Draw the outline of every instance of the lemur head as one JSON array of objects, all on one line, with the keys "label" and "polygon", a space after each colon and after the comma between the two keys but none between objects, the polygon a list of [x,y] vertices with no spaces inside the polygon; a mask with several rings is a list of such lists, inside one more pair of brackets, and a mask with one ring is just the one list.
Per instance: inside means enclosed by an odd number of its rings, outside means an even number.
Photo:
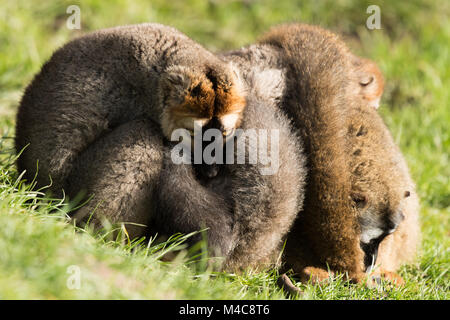
[{"label": "lemur head", "polygon": [[352,64],[355,68],[355,73],[357,80],[357,93],[366,101],[368,105],[376,109],[379,107],[380,100],[383,93],[384,87],[384,79],[382,74],[376,63],[368,59],[361,58],[353,55],[352,60]]},{"label": "lemur head", "polygon": [[364,261],[360,262],[365,271],[370,271],[375,264],[380,243],[397,229],[404,219],[410,220],[415,214],[417,199],[414,183],[409,176],[407,165],[387,128],[375,109],[369,107],[358,98],[349,110],[349,117],[348,138],[351,156],[348,161],[351,184],[348,197],[349,203],[353,207],[352,214],[353,224],[357,230],[360,248],[364,253]]},{"label": "lemur head", "polygon": [[406,203],[412,195],[414,189],[406,188],[395,190],[384,189],[384,194],[377,193],[372,191],[364,193],[355,192],[351,195],[354,205],[358,212],[358,220],[360,227],[360,246],[364,253],[364,266],[366,272],[370,272],[376,261],[378,252],[378,248],[381,242],[385,237],[394,232],[405,218],[406,212],[405,213]]},{"label": "lemur head", "polygon": [[162,89],[164,93],[164,107],[161,122],[163,133],[169,140],[173,131],[180,128],[187,129],[193,134],[195,125],[199,125],[203,128],[215,128],[220,130],[224,136],[230,136],[240,124],[246,101],[236,74],[229,65],[221,66],[216,66],[202,68],[185,66],[177,66],[169,67],[162,80]]}]

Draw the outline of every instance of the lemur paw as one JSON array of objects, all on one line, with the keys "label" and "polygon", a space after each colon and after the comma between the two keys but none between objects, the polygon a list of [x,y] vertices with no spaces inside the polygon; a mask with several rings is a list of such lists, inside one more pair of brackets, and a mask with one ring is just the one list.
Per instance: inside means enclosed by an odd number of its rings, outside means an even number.
[{"label": "lemur paw", "polygon": [[319,283],[329,282],[334,275],[334,273],[330,271],[329,273],[327,270],[315,267],[305,267],[300,273],[300,281],[304,283],[321,284]]}]

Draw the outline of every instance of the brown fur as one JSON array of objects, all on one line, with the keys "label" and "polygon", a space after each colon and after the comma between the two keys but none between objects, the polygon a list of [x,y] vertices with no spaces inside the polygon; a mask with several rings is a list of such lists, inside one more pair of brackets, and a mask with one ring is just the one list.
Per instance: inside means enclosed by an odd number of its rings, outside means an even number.
[{"label": "brown fur", "polygon": [[[192,81],[191,88],[188,89],[188,93],[185,95],[181,104],[176,104],[176,102],[172,103],[175,105],[168,110],[173,118],[191,116],[200,118],[207,117],[212,117],[214,110],[214,105],[215,93],[211,82],[207,79],[196,79]],[[168,87],[167,90],[171,90]],[[195,91],[195,94],[192,92]]]},{"label": "brown fur", "polygon": [[[411,260],[415,252],[419,231],[417,217],[417,197],[405,163],[380,117],[373,108],[368,108],[365,96],[355,95],[355,68],[348,49],[336,35],[317,27],[302,25],[288,25],[272,29],[260,43],[272,46],[275,52],[281,52],[287,72],[288,87],[283,106],[295,122],[305,141],[309,167],[309,179],[304,208],[290,233],[286,248],[286,263],[305,278],[314,272],[313,267],[326,270],[328,265],[332,271],[347,272],[351,279],[358,281],[364,279],[367,259],[360,245],[362,225],[375,223],[370,219],[378,220],[385,228],[387,223],[395,229],[399,222],[398,217],[402,215],[406,217],[394,233],[383,240],[379,248],[379,272],[394,272],[400,264]],[[409,191],[412,196],[405,198],[405,191]],[[370,222],[362,222],[363,217],[369,218]]]},{"label": "brown fur", "polygon": [[[29,178],[36,173],[35,163],[40,162],[38,181],[43,185],[50,175],[53,179],[52,191],[64,190],[72,200],[81,190],[93,199],[74,214],[77,222],[88,220],[96,227],[106,220],[113,224],[125,224],[130,238],[143,236],[147,232],[170,236],[177,232],[186,234],[208,228],[207,239],[210,254],[224,256],[226,270],[240,270],[247,267],[275,264],[285,237],[302,205],[305,173],[301,142],[292,130],[291,121],[276,107],[277,101],[266,95],[282,96],[284,80],[282,72],[276,70],[261,78],[256,76],[242,84],[230,66],[176,30],[162,25],[145,24],[102,30],[84,36],[69,43],[56,52],[27,88],[18,113],[16,145],[18,150],[31,143],[17,163],[20,171],[26,170]],[[190,117],[214,118],[229,113],[241,115],[243,129],[279,129],[280,161],[278,171],[271,175],[262,175],[260,171],[266,163],[228,165],[224,173],[205,182],[199,181],[191,164],[175,164],[171,158],[173,143],[167,140],[173,128],[185,128]],[[240,84],[249,88],[245,101],[240,88]],[[199,236],[189,239],[193,242],[200,240]],[[272,87],[265,82],[266,78],[271,80]],[[182,122],[173,124],[176,119]]]},{"label": "brown fur", "polygon": [[80,153],[64,186],[64,190],[69,196],[73,197],[81,191],[87,196],[92,197],[89,202],[75,212],[74,218],[79,222],[89,220],[92,227],[100,227],[106,222],[114,224],[123,223],[130,237],[134,238],[144,235],[151,220],[156,214],[157,205],[154,200],[154,195],[158,189],[158,180],[163,164],[163,154],[168,151],[163,148],[163,137],[153,122],[146,120],[137,120],[123,124],[88,147],[84,152]]},{"label": "brown fur", "polygon": [[[303,203],[305,178],[306,173],[301,141],[292,129],[291,123],[278,107],[280,98],[284,91],[284,76],[280,70],[266,70],[262,72],[256,67],[246,71],[240,70],[241,74],[247,72],[247,79],[244,83],[248,97],[248,103],[243,115],[242,129],[246,130],[251,129],[275,129],[279,131],[279,167],[273,174],[263,175],[258,171],[265,165],[237,164],[226,165],[228,172],[227,176],[231,178],[231,183],[228,189],[231,193],[235,221],[234,228],[238,240],[225,263],[225,269],[229,271],[238,271],[250,267],[258,269],[276,265],[280,263],[279,259],[283,243],[292,224]],[[268,140],[268,148],[273,152],[272,141]],[[258,151],[249,147],[248,153]]]},{"label": "brown fur", "polygon": [[349,201],[351,190],[350,173],[347,166],[348,159],[344,151],[346,147],[344,122],[348,107],[345,103],[346,94],[350,89],[351,75],[346,72],[349,68],[347,57],[349,51],[336,35],[315,27],[292,25],[273,29],[263,38],[262,43],[271,45],[281,50],[287,71],[287,94],[282,106],[293,119],[305,142],[305,149],[308,159],[309,176],[304,208],[290,233],[286,247],[286,263],[298,272],[309,266],[324,267],[328,264],[331,269],[349,273],[352,278],[358,276],[362,272],[364,254],[359,246],[358,237],[357,211]]},{"label": "brown fur", "polygon": [[[157,24],[140,24],[99,30],[72,40],[54,53],[26,89],[17,114],[16,147],[18,152],[25,149],[17,163],[20,172],[25,171],[25,178],[31,181],[36,175],[39,188],[52,183],[51,190],[58,196],[62,195],[61,188],[79,154],[95,141],[126,122],[142,119],[151,119],[154,124],[161,129],[166,139],[170,138],[172,130],[192,125],[198,115],[222,112],[244,108],[243,100],[238,89],[233,87],[236,82],[234,71],[217,57],[174,28]],[[194,119],[185,119],[188,114],[193,115]]]},{"label": "brown fur", "polygon": [[[77,212],[77,219],[94,214],[115,223],[125,223],[130,236],[142,235],[145,230],[153,234],[169,236],[176,232],[189,233],[208,227],[207,236],[210,254],[225,257],[221,269],[235,273],[249,267],[263,268],[277,264],[283,242],[288,231],[302,205],[305,174],[301,145],[291,130],[290,122],[276,107],[276,101],[267,96],[266,89],[275,96],[282,96],[282,74],[277,70],[266,73],[267,77],[253,77],[249,85],[248,107],[244,111],[242,128],[247,129],[278,129],[280,133],[280,168],[274,175],[261,175],[259,170],[263,165],[237,164],[227,166],[223,174],[208,180],[205,185],[196,179],[191,165],[174,165],[170,157],[170,146],[163,145],[162,136],[148,120],[133,121],[122,125],[92,145],[80,155],[64,189],[70,194],[75,194],[80,190],[85,190],[88,195],[94,195],[93,199]],[[201,235],[190,239],[193,244],[200,239]],[[93,219],[94,224],[100,224],[101,220]],[[266,84],[267,78],[276,84]]]},{"label": "brown fur", "polygon": [[221,116],[232,113],[237,113],[241,114],[245,106],[245,99],[242,94],[238,89],[236,85],[232,86],[222,87],[221,86],[217,87],[216,92],[216,111],[214,115]]},{"label": "brown fur", "polygon": [[[385,235],[380,244],[374,271],[379,274],[393,274],[402,263],[411,262],[415,255],[420,233],[418,219],[418,199],[414,183],[410,177],[406,163],[381,118],[374,109],[361,105],[350,110],[347,126],[348,130],[347,137],[351,147],[349,151],[352,155],[350,165],[352,172],[352,195],[358,195],[358,203],[354,203],[358,207],[360,224],[370,223],[370,229],[378,225],[382,228],[395,230],[391,235]],[[367,217],[370,222],[365,222]]]},{"label": "brown fur", "polygon": [[220,117],[230,114],[239,114],[239,121],[235,122],[238,128],[246,104],[244,94],[240,88],[232,70],[225,63],[223,66],[215,65],[216,70],[209,70],[204,73],[185,67],[176,66],[167,77],[162,76],[162,90],[166,96],[164,100],[167,105],[167,107],[163,114],[163,130],[166,136],[170,137],[172,130],[179,128],[185,128],[185,124],[186,118],[192,118],[192,121],[199,119],[203,120],[206,125],[213,117]]}]

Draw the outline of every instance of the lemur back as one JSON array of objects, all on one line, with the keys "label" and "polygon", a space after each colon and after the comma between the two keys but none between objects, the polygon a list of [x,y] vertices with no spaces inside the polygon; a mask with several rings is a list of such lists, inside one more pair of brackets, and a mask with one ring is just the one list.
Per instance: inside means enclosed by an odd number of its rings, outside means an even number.
[{"label": "lemur back", "polygon": [[[272,30],[261,41],[282,50],[287,70],[287,81],[290,95],[286,96],[283,105],[299,126],[304,143],[309,165],[309,182],[303,211],[291,233],[291,237],[309,241],[311,250],[317,261],[311,261],[312,266],[328,267],[337,271],[348,272],[351,278],[358,281],[364,278],[364,273],[377,263],[377,252],[381,242],[397,230],[398,236],[395,245],[397,252],[403,247],[410,253],[394,258],[395,262],[388,263],[385,258],[381,270],[386,267],[390,272],[396,270],[388,269],[393,265],[408,261],[413,257],[418,237],[417,198],[405,161],[383,122],[365,95],[355,94],[355,75],[361,72],[361,68],[355,68],[353,56],[342,41],[335,35],[321,28],[304,25],[289,25]],[[298,263],[296,241],[289,245],[289,240],[285,251],[292,265]],[[403,223],[407,228],[399,228]]]},{"label": "lemur back", "polygon": [[96,140],[123,124],[140,119],[151,119],[169,140],[172,131],[177,128],[192,129],[194,120],[199,118],[204,120],[232,113],[241,114],[245,104],[244,98],[234,84],[234,73],[221,60],[177,30],[158,24],[143,24],[100,30],[75,39],[56,51],[27,88],[22,99],[17,117],[16,136],[16,148],[18,152],[24,150],[18,161],[19,172],[26,170],[25,177],[31,181],[36,174],[39,187],[52,183],[51,190],[58,195],[78,155]]},{"label": "lemur back", "polygon": [[[334,271],[348,272],[351,278],[357,281],[361,280],[379,246],[378,260],[386,270],[395,271],[399,264],[410,260],[414,255],[418,237],[417,206],[417,197],[405,163],[381,119],[374,109],[383,90],[383,80],[378,68],[371,62],[354,56],[336,35],[317,27],[293,24],[275,28],[262,38],[260,43],[225,54],[227,58],[244,65],[256,64],[263,68],[277,68],[285,71],[287,86],[280,106],[292,120],[304,143],[307,160],[308,176],[304,207],[289,234],[285,254],[286,269],[292,268],[306,281],[310,280],[311,270],[318,271],[322,277],[328,277],[327,265]],[[400,254],[402,246],[407,248],[407,254]],[[393,176],[397,177],[396,182],[388,179]],[[402,215],[407,218],[401,223]],[[357,171],[364,168],[364,173]],[[376,155],[371,149],[377,150]],[[387,235],[397,229],[392,235]]]}]

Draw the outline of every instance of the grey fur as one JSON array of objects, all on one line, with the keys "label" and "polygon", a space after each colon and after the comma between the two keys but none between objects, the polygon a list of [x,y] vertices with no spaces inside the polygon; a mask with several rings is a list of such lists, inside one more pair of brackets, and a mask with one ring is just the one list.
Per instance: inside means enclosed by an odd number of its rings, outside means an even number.
[{"label": "grey fur", "polygon": [[241,74],[251,75],[246,81],[248,90],[248,103],[244,115],[243,129],[279,129],[279,161],[280,165],[277,172],[272,175],[263,175],[259,173],[261,164],[255,165],[230,165],[232,180],[232,197],[234,205],[235,223],[239,239],[231,255],[230,265],[236,264],[242,266],[252,265],[257,266],[257,262],[274,263],[280,252],[281,246],[297,215],[301,211],[304,197],[304,186],[306,181],[305,158],[303,154],[303,147],[298,136],[292,129],[292,124],[279,108],[280,98],[284,93],[285,87],[283,73],[279,70],[274,69],[262,71],[256,66],[251,72],[242,70]]},{"label": "grey fur", "polygon": [[[275,263],[284,238],[302,205],[305,174],[301,143],[291,129],[290,121],[276,108],[284,89],[282,73],[275,71],[267,73],[245,72],[254,75],[242,78],[243,85],[248,89],[247,107],[244,112],[242,128],[279,129],[280,167],[274,175],[262,176],[260,172],[261,164],[227,165],[221,175],[202,183],[197,179],[191,165],[175,165],[170,158],[171,143],[166,140],[159,124],[161,111],[169,89],[160,85],[168,69],[178,70],[180,65],[203,68],[205,64],[213,64],[215,69],[225,68],[226,64],[174,29],[159,25],[146,24],[102,30],[73,41],[56,52],[25,92],[18,115],[16,146],[18,151],[28,145],[18,163],[19,171],[26,170],[28,179],[36,174],[36,161],[39,160],[38,180],[40,185],[47,184],[49,175],[53,180],[52,191],[56,193],[63,187],[72,199],[82,189],[86,196],[93,196],[90,202],[76,213],[77,220],[90,219],[97,226],[104,218],[113,223],[126,222],[129,235],[133,238],[148,232],[170,235],[175,232],[189,233],[207,227],[208,244],[213,254],[226,257],[223,268],[232,270]],[[174,75],[169,71],[169,85]]]},{"label": "grey fur", "polygon": [[[167,99],[176,99],[166,87],[178,81],[187,86],[186,80],[180,72],[194,70],[206,73],[208,68],[219,68],[224,65],[219,59],[183,34],[173,28],[156,24],[142,24],[101,30],[88,34],[70,42],[55,52],[51,59],[43,66],[41,71],[27,88],[22,100],[17,117],[16,136],[16,147],[18,151],[25,149],[18,162],[19,171],[27,170],[25,177],[31,180],[35,175],[39,160],[38,179],[39,186],[47,185],[51,175],[53,192],[60,196],[60,190],[78,155],[99,138],[125,123],[139,119],[152,119],[158,128]],[[178,88],[181,94],[184,88]]]},{"label": "grey fur", "polygon": [[[279,147],[280,153],[280,167],[274,175],[261,175],[260,170],[261,164],[227,164],[221,174],[202,185],[196,180],[191,165],[174,165],[170,159],[166,159],[159,184],[158,203],[163,206],[160,211],[164,211],[165,215],[158,215],[156,220],[157,228],[169,234],[179,230],[185,233],[197,230],[201,227],[209,227],[208,239],[216,254],[226,257],[223,268],[227,270],[238,270],[248,267],[261,267],[276,264],[285,236],[301,208],[303,200],[303,189],[306,173],[301,143],[296,135],[292,132],[290,122],[277,107],[278,100],[283,91],[281,72],[275,70],[268,73],[251,72],[245,83],[248,89],[247,104],[243,118],[242,129],[278,129],[280,133]],[[278,97],[273,100],[270,96]]]},{"label": "grey fur", "polygon": [[155,215],[156,205],[153,200],[154,196],[158,189],[158,182],[163,163],[164,149],[162,136],[156,124],[149,120],[134,120],[123,124],[90,145],[78,155],[71,171],[64,185],[65,191],[71,199],[80,194],[85,196],[83,200],[93,197],[82,207],[76,211],[74,218],[79,222],[89,220],[92,225],[98,227],[106,220],[112,223],[124,222],[129,235],[134,238],[145,234],[146,228],[150,223],[151,217]]}]

